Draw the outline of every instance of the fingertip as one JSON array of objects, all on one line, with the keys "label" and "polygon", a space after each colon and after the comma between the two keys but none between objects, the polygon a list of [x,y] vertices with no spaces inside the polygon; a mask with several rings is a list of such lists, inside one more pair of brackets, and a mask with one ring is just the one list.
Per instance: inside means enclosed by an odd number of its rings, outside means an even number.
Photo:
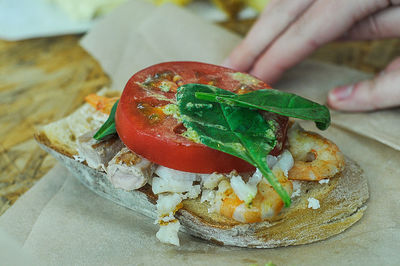
[{"label": "fingertip", "polygon": [[267,71],[261,71],[257,68],[258,69],[253,69],[248,73],[263,81],[266,83],[271,85],[277,82],[281,76],[281,73],[278,73],[274,71],[270,71],[266,70]]},{"label": "fingertip", "polygon": [[381,72],[389,72],[400,69],[400,57],[395,58],[391,63],[390,62],[387,66],[384,71]]},{"label": "fingertip", "polygon": [[244,61],[236,60],[235,56],[232,52],[232,54],[222,62],[221,66],[232,69],[238,71],[243,72],[247,72],[248,68],[245,62]]},{"label": "fingertip", "polygon": [[330,108],[337,110],[355,112],[369,111],[378,109],[379,102],[374,91],[376,88],[376,80],[366,80],[368,81],[363,81],[350,85],[343,86],[339,87],[333,89],[329,92],[327,101]]},{"label": "fingertip", "polygon": [[327,103],[328,107],[330,107],[332,109],[339,110],[338,106],[336,106],[337,102],[337,98],[335,96],[333,91],[335,90],[333,89],[330,91],[329,92],[327,98]]},{"label": "fingertip", "polygon": [[332,109],[341,110],[350,110],[352,105],[354,104],[351,100],[355,86],[355,84],[350,84],[352,85],[348,85],[337,87],[328,92],[327,102],[328,106],[332,108]]},{"label": "fingertip", "polygon": [[332,101],[343,101],[347,99],[352,95],[355,85],[353,84],[349,85],[348,85],[337,87],[333,89],[329,92],[329,97],[330,97]]}]

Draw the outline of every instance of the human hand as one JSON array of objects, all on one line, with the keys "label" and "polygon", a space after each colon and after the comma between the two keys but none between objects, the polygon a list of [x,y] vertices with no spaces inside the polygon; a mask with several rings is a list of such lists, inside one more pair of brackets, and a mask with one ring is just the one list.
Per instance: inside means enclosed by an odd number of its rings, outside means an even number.
[{"label": "human hand", "polygon": [[366,111],[386,108],[400,106],[400,56],[389,64],[384,71],[383,71],[373,79],[335,88],[336,89],[331,90],[328,96],[328,104],[331,108],[346,111]]},{"label": "human hand", "polygon": [[[277,81],[284,71],[298,63],[321,45],[338,38],[356,40],[364,40],[400,36],[400,5],[400,0],[364,0],[360,1],[336,0],[271,0],[260,17],[241,44],[234,50],[224,64],[239,71],[248,72],[269,83]],[[331,93],[328,101],[331,106],[338,109],[352,110],[364,110],[393,105],[394,97],[388,100],[381,99],[382,103],[375,102],[367,107],[361,108],[356,105],[351,109],[348,100],[362,91],[367,92],[360,87],[373,85],[369,82],[356,85],[354,89],[341,90],[352,96],[346,100],[342,97],[333,97],[339,94],[338,89]],[[385,71],[389,72],[376,78],[375,82],[382,84],[390,83],[390,80],[397,79],[398,71]],[[386,93],[393,93],[387,85]],[[397,99],[397,104],[400,104],[400,99]]]}]

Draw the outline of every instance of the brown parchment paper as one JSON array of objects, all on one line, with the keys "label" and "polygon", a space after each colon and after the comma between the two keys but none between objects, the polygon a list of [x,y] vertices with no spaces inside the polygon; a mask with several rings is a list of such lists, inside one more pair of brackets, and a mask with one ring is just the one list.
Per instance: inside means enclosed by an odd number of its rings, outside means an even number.
[{"label": "brown parchment paper", "polygon": [[[153,221],[96,195],[81,185],[65,168],[58,166],[45,177],[0,218],[0,227],[16,238],[24,251],[32,252],[44,265],[121,265],[125,264],[142,265],[248,265],[255,263],[261,265],[270,261],[278,265],[400,265],[400,152],[393,148],[392,140],[376,141],[364,132],[350,131],[337,126],[337,116],[333,114],[333,126],[322,134],[337,143],[344,153],[358,162],[364,170],[369,183],[370,195],[367,211],[362,219],[343,233],[324,241],[302,246],[260,250],[217,246],[181,233],[181,248],[159,243],[155,236],[157,228]],[[196,60],[213,63],[221,62],[238,41],[238,37],[173,6],[163,6],[157,9],[133,0],[106,18],[82,40],[82,45],[97,58],[114,82],[115,88],[121,88],[132,73],[146,66],[166,60]],[[362,73],[329,65],[306,61],[287,73],[276,87],[297,92],[323,102],[330,87],[367,77]],[[382,124],[389,128],[398,126],[386,122],[386,116],[382,115]],[[316,128],[311,124],[305,123],[305,127]],[[349,122],[360,123],[359,118]],[[378,136],[385,138],[385,134]]]}]

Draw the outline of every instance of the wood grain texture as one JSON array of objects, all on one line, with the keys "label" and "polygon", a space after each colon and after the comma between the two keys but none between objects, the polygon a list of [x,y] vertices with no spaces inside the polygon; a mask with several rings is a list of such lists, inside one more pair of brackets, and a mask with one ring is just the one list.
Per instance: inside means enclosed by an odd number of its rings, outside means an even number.
[{"label": "wood grain texture", "polygon": [[[41,150],[32,138],[35,127],[58,119],[67,115],[83,103],[84,96],[96,91],[110,82],[97,62],[77,44],[81,36],[62,36],[50,38],[44,38],[15,42],[0,41],[0,193],[0,215],[12,204],[55,164],[55,159]],[[315,59],[351,67],[373,73],[379,72],[389,61],[400,54],[400,40],[387,40],[383,41],[338,43],[326,45],[314,53],[311,57]],[[252,21],[237,23],[224,23],[223,26],[243,34],[251,27]]]},{"label": "wood grain texture", "polygon": [[79,36],[64,36],[60,37],[36,39],[18,42],[12,42],[0,41],[0,183],[0,215],[12,204],[55,164],[55,160],[41,149],[32,138],[35,126],[48,123],[63,117],[71,112],[83,103],[84,96],[95,91],[108,84],[109,80],[97,62],[88,55],[78,44]]}]

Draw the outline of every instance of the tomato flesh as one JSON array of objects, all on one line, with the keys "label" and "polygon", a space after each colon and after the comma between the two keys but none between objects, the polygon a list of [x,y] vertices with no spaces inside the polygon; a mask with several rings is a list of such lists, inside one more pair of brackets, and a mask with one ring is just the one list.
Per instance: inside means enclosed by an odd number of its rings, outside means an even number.
[{"label": "tomato flesh", "polygon": [[[214,65],[195,62],[168,62],[149,67],[133,75],[126,85],[119,102],[115,118],[117,131],[120,138],[129,149],[155,163],[170,168],[182,171],[200,173],[211,173],[216,172],[225,173],[235,170],[239,172],[246,172],[253,171],[254,167],[248,163],[236,157],[210,148],[202,144],[196,143],[181,135],[186,129],[173,115],[164,111],[176,102],[175,96],[178,86],[189,83],[197,83],[213,85],[237,93],[244,93],[260,89],[270,88],[268,85],[246,74],[240,73],[230,69]],[[273,115],[279,126],[277,133],[278,143],[271,154],[277,155],[282,151],[286,135],[288,120],[285,116]]]}]

